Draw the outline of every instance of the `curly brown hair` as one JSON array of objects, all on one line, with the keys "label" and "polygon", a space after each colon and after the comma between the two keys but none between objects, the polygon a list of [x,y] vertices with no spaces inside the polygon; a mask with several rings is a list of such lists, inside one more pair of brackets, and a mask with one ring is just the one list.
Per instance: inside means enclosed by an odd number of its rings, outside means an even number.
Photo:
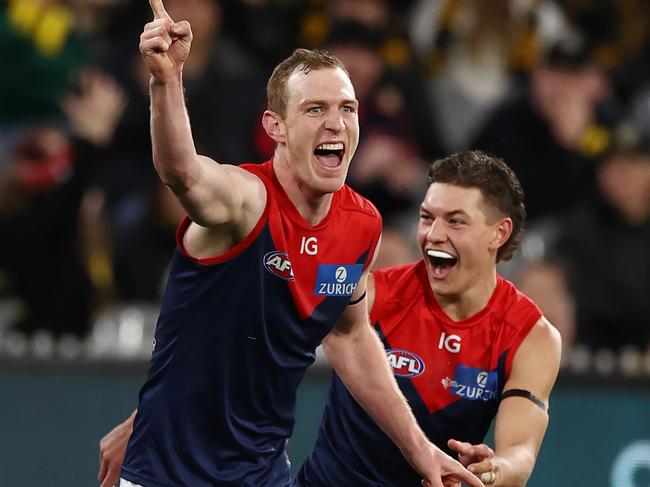
[{"label": "curly brown hair", "polygon": [[313,70],[332,68],[340,68],[349,76],[348,70],[343,62],[338,58],[325,50],[317,49],[312,50],[301,48],[297,48],[291,55],[276,66],[267,83],[267,107],[284,118],[286,114],[288,95],[286,90],[288,78],[297,70],[307,73]]},{"label": "curly brown hair", "polygon": [[509,238],[499,249],[497,253],[497,262],[509,260],[518,247],[522,238],[526,219],[526,211],[524,203],[524,193],[522,187],[513,170],[500,158],[475,150],[456,153],[444,158],[437,160],[431,164],[428,175],[427,186],[435,182],[452,184],[468,188],[476,188],[480,190],[485,200],[503,215],[510,218],[513,223],[513,229]]}]

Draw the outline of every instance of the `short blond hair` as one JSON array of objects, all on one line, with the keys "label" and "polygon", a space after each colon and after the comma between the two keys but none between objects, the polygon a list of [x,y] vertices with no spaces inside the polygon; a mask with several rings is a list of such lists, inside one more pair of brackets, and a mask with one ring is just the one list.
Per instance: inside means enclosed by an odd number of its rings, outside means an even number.
[{"label": "short blond hair", "polygon": [[340,68],[349,76],[346,66],[340,59],[325,50],[317,49],[312,50],[308,49],[298,48],[291,55],[276,66],[267,83],[267,108],[273,111],[284,118],[286,115],[286,111],[288,99],[287,86],[287,80],[296,70],[308,73],[313,70],[332,68]]}]

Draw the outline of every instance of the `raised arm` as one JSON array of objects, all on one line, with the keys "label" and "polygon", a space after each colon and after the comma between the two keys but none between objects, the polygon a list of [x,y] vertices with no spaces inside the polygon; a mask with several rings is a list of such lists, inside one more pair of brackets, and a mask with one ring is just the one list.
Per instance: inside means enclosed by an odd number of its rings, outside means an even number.
[{"label": "raised arm", "polygon": [[449,446],[460,454],[460,461],[479,476],[484,475],[485,485],[503,487],[523,487],[531,476],[548,423],[548,407],[550,394],[556,380],[560,364],[561,340],[559,333],[545,318],[541,318],[536,324],[519,348],[513,361],[511,375],[504,387],[504,396],[498,410],[495,425],[495,451],[484,445],[476,445],[450,440]]},{"label": "raised arm", "polygon": [[374,287],[372,283],[367,287],[367,272],[364,272],[351,302],[355,301],[367,292],[366,298],[357,303],[348,307],[333,329],[323,341],[324,350],[331,364],[340,378],[357,401],[373,418],[400,449],[407,460],[423,477],[426,481],[425,485],[439,487],[463,481],[472,487],[482,487],[481,482],[460,464],[433,445],[423,433],[397,385],[387,360],[384,348],[368,321],[367,302],[374,302]]},{"label": "raised arm", "polygon": [[221,165],[206,157],[197,155],[192,136],[189,119],[185,105],[182,78],[183,65],[190,53],[192,34],[190,24],[186,21],[174,22],[166,11],[161,0],[149,0],[155,19],[146,25],[140,39],[140,52],[151,74],[150,86],[151,108],[151,132],[154,164],[161,179],[176,195],[194,222],[204,227],[215,227],[227,224],[237,232],[244,234],[253,227],[263,210],[265,202],[265,191],[262,182],[255,176],[235,166]]}]

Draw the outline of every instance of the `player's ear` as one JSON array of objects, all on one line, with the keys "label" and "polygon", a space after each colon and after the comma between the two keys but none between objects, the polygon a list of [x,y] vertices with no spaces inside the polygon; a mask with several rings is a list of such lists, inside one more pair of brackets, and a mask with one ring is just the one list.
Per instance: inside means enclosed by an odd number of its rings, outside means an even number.
[{"label": "player's ear", "polygon": [[269,110],[265,110],[262,119],[262,124],[267,134],[277,143],[284,143],[286,139],[286,128],[283,119],[276,112]]},{"label": "player's ear", "polygon": [[507,217],[501,219],[495,223],[493,237],[490,242],[490,250],[497,250],[506,243],[512,233],[513,228],[513,224],[511,218]]}]

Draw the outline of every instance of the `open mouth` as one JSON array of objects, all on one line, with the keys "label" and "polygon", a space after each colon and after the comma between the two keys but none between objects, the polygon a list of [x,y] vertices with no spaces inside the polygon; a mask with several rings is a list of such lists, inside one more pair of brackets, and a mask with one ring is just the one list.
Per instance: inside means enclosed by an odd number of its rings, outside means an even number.
[{"label": "open mouth", "polygon": [[314,151],[314,154],[321,164],[330,168],[336,168],[341,165],[344,152],[344,143],[325,143],[317,146]]},{"label": "open mouth", "polygon": [[429,249],[425,251],[426,253],[432,263],[435,277],[444,278],[449,274],[458,261],[457,257],[447,252],[439,250]]}]

